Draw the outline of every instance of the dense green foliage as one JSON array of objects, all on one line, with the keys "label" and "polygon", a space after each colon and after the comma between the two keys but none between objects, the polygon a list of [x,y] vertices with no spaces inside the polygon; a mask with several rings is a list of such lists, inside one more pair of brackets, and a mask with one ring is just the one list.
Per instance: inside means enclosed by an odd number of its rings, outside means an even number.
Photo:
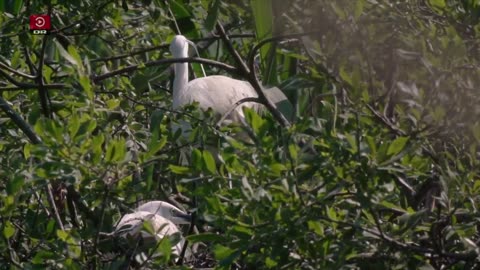
[{"label": "dense green foliage", "polygon": [[[214,267],[220,269],[467,269],[479,268],[480,146],[480,2],[475,0],[383,0],[199,1],[121,0],[81,1],[55,0],[46,1],[10,0],[0,2],[0,269],[101,269]],[[171,111],[171,78],[169,64],[158,61],[169,57],[168,43],[178,31],[197,42],[201,57],[239,66],[216,31],[216,22],[220,22],[231,37],[231,44],[245,60],[260,41],[277,36],[256,52],[259,80],[282,89],[295,107],[296,115],[290,126],[282,126],[276,117],[246,111],[248,127],[217,127],[212,116],[192,106],[180,111]],[[164,241],[147,252],[152,256],[141,264],[135,250],[110,234],[119,218],[142,201],[160,199],[178,203],[195,214],[198,231],[187,236],[189,243],[201,246],[194,258],[177,267],[168,259],[171,242]],[[54,30],[48,36],[34,36],[27,30],[29,14],[51,13]],[[189,143],[180,145],[180,134],[172,131],[171,124],[187,120],[194,128]],[[223,74],[241,79],[246,74],[230,74],[217,67],[206,66],[207,74]],[[204,144],[215,142],[222,157],[217,160]],[[246,142],[231,136],[247,128],[252,139]],[[191,153],[189,165],[179,162],[180,149]],[[191,64],[197,76],[202,76],[199,64]]]}]

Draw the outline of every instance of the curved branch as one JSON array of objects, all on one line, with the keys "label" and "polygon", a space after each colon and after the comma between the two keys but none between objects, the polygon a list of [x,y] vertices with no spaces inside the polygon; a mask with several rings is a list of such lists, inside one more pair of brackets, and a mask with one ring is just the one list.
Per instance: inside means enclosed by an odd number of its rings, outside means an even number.
[{"label": "curved branch", "polygon": [[277,36],[265,39],[261,41],[256,45],[253,48],[250,52],[248,58],[247,57],[248,66],[252,69],[254,65],[254,59],[257,52],[263,46],[268,43],[287,39],[295,39],[304,36],[306,36],[321,33],[323,32],[319,30],[316,31],[312,31],[301,33],[290,34]]},{"label": "curved branch", "polygon": [[290,125],[289,121],[285,117],[266,96],[256,76],[254,69],[249,69],[238,53],[233,47],[228,36],[220,23],[217,23],[217,30],[227,46],[227,48],[234,57],[236,61],[239,66],[239,71],[248,81],[252,86],[257,93],[259,99],[262,104],[266,106],[266,107],[279,123],[284,127],[289,127]]},{"label": "curved branch", "polygon": [[229,110],[225,113],[217,123],[216,126],[220,126],[223,121],[240,105],[243,103],[250,102],[255,102],[259,103],[263,105],[263,103],[261,103],[260,99],[256,97],[247,97],[240,100],[233,104]]},{"label": "curved branch", "polygon": [[35,76],[24,73],[17,70],[1,62],[0,63],[0,68],[2,68],[11,72],[19,76],[21,76],[28,79],[35,79]]},{"label": "curved branch", "polygon": [[[118,55],[110,57],[105,57],[93,59],[90,61],[91,63],[100,62],[104,62],[116,60],[129,57],[147,52],[154,51],[160,49],[164,49],[168,48],[171,44],[161,44],[163,45],[159,45],[151,47],[139,49],[132,52]],[[190,40],[195,43],[195,42],[210,41],[219,39],[219,37],[215,36],[210,36],[212,37],[207,37],[194,39]],[[232,38],[252,38],[256,36],[254,34],[250,34],[246,33],[248,34],[236,34],[229,36]]]},{"label": "curved branch", "polygon": [[239,73],[238,69],[234,67],[224,63],[212,60],[202,58],[192,57],[186,58],[173,58],[163,59],[152,61],[147,62],[141,65],[133,65],[104,74],[97,76],[92,77],[92,81],[96,84],[105,79],[121,74],[137,70],[145,67],[149,67],[175,63],[186,63],[184,62],[193,63],[197,63],[204,64],[220,68],[230,73]]},{"label": "curved branch", "polygon": [[[19,90],[36,89],[40,86],[36,84],[20,82],[16,80],[1,69],[0,70],[0,75],[2,76],[8,81],[17,87],[19,88],[17,89],[10,87],[0,88],[0,90]],[[44,89],[61,89],[66,88],[69,86],[65,84],[45,84],[47,85],[43,85]]]}]

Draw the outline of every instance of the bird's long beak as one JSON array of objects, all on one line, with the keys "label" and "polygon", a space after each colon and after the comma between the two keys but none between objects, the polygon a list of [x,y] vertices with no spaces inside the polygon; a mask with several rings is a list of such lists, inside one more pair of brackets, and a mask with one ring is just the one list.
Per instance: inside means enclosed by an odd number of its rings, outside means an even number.
[{"label": "bird's long beak", "polygon": [[[194,49],[197,55],[197,57],[201,57],[201,55],[200,55],[196,45],[195,43],[187,39],[186,38],[186,42],[190,44]],[[201,69],[204,77],[206,77],[206,74],[202,64],[200,64]]]},{"label": "bird's long beak", "polygon": [[174,216],[172,216],[176,219],[174,223],[181,224],[190,224],[192,220],[192,216],[191,215],[186,213],[176,212]]}]

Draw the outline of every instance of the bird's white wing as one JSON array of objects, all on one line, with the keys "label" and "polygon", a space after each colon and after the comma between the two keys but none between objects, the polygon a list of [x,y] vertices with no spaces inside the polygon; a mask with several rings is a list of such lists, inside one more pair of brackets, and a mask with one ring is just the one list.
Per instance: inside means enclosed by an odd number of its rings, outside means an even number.
[{"label": "bird's white wing", "polygon": [[[158,241],[162,239],[166,236],[177,234],[181,234],[177,226],[169,220],[159,215],[153,214],[149,212],[143,211],[136,211],[136,212],[129,214],[124,215],[119,222],[115,230],[118,235],[124,236],[129,235],[136,238],[139,234],[145,240],[152,241],[152,234],[142,230],[144,222],[149,222],[153,229],[154,233],[155,240]],[[175,245],[173,247],[172,253],[178,256],[180,253],[184,243],[184,239],[182,237],[179,242]]]},{"label": "bird's white wing", "polygon": [[[257,97],[256,92],[248,82],[234,79],[225,76],[221,76],[212,76],[196,79],[188,83],[187,88],[183,95],[179,97],[180,103],[180,107],[194,102],[198,102],[201,108],[204,109],[212,108],[217,113],[223,116],[226,113],[233,107],[236,102],[248,97]],[[242,107],[256,108],[258,104],[254,102],[248,102],[240,105],[236,109],[232,114],[232,120],[237,120],[236,117],[243,117]]]},{"label": "bird's white wing", "polygon": [[135,211],[144,211],[159,215],[163,217],[168,219],[175,224],[190,224],[191,216],[182,210],[175,206],[167,202],[158,200],[154,201],[147,202],[139,206]]},{"label": "bird's white wing", "polygon": [[162,201],[149,201],[137,207],[136,211],[143,211],[152,213],[157,214],[161,211],[160,210],[164,204],[167,205],[171,205],[166,202]]}]

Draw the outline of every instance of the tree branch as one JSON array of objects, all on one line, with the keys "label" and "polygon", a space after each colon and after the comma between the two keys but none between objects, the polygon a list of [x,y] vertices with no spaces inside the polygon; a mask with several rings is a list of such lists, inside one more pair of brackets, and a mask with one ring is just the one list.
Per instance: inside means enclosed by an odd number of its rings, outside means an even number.
[{"label": "tree branch", "polygon": [[19,76],[21,76],[28,79],[35,79],[35,76],[24,73],[17,70],[1,62],[0,63],[0,68],[2,68],[11,72]]},{"label": "tree branch", "polygon": [[217,22],[217,30],[222,38],[227,47],[229,51],[233,56],[236,61],[239,68],[240,74],[244,76],[256,91],[259,99],[262,104],[266,107],[283,127],[289,127],[290,123],[289,122],[280,111],[276,109],[275,105],[268,99],[264,93],[260,84],[256,76],[254,69],[249,69],[238,53],[233,46],[230,40],[221,24]]},{"label": "tree branch", "polygon": [[0,96],[0,109],[5,112],[6,115],[14,122],[16,126],[18,126],[29,139],[33,144],[40,144],[41,142],[40,138],[39,138],[31,128],[29,124],[16,113],[3,97]]},{"label": "tree branch", "polygon": [[233,104],[229,110],[225,113],[217,123],[216,126],[220,126],[223,121],[240,105],[243,103],[248,102],[256,102],[262,104],[259,99],[260,98],[252,97],[247,97],[240,100]]},{"label": "tree branch", "polygon": [[217,67],[226,71],[230,73],[234,73],[238,74],[239,73],[238,69],[234,67],[224,63],[212,60],[202,58],[192,57],[186,58],[173,58],[163,59],[152,61],[147,62],[141,65],[133,65],[120,69],[107,73],[93,77],[92,80],[96,85],[101,81],[114,76],[125,73],[137,70],[145,67],[149,67],[175,63],[186,63],[184,62],[193,63],[199,63]]},{"label": "tree branch", "polygon": [[49,106],[49,98],[48,91],[44,88],[43,71],[43,67],[44,63],[45,53],[48,37],[48,35],[44,35],[42,42],[42,45],[39,57],[38,65],[37,69],[37,73],[35,77],[35,80],[38,86],[38,92],[40,100],[41,106],[46,117],[51,118],[52,118],[51,112]]}]

